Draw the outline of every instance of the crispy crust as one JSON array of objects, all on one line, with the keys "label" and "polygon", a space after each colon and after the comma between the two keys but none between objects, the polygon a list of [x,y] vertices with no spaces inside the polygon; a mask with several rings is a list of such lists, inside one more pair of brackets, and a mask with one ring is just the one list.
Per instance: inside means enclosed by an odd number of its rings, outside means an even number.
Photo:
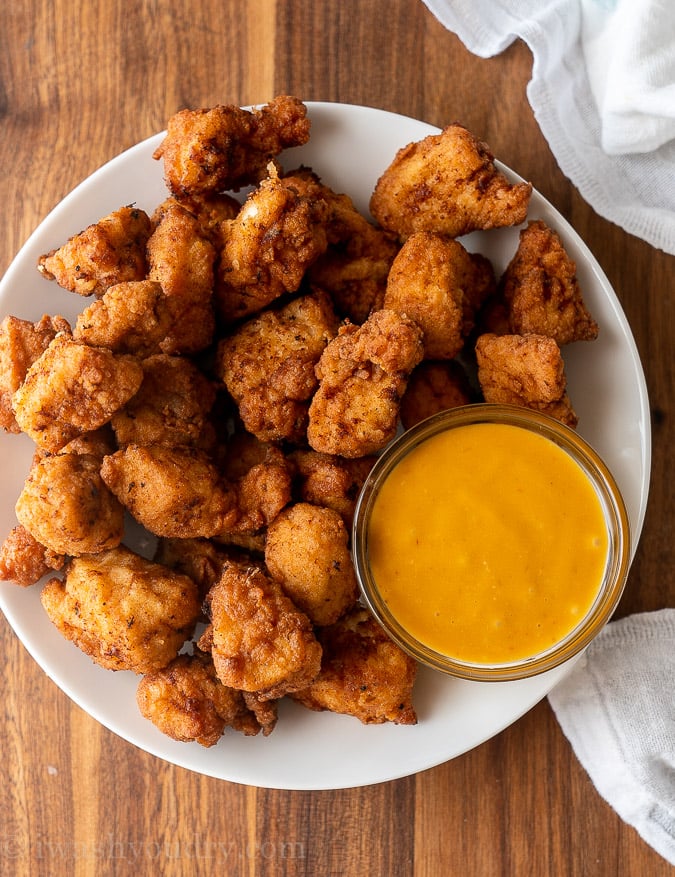
[{"label": "crispy crust", "polygon": [[452,124],[437,135],[431,135],[400,150],[378,181],[370,201],[371,213],[383,228],[394,232],[404,239],[416,231],[433,231],[456,237],[476,230],[515,225],[525,221],[532,188],[529,183],[511,184],[503,173],[496,168],[493,156],[488,146],[459,124]]},{"label": "crispy crust", "polygon": [[318,674],[321,661],[321,650],[307,616],[294,606],[278,584],[258,567],[229,563],[225,567],[219,580],[210,591],[207,599],[212,626],[200,648],[210,648],[218,677],[226,685],[249,692],[256,692],[260,700],[272,700],[305,686]]},{"label": "crispy crust", "polygon": [[559,345],[585,340],[594,340],[598,334],[598,327],[585,306],[576,273],[576,266],[565,250],[558,234],[541,221],[532,221],[521,231],[518,250],[505,271],[501,283],[503,297],[507,305],[510,329],[513,334],[540,334],[554,338]]},{"label": "crispy crust", "polygon": [[420,330],[414,322],[392,310],[381,310],[373,313],[361,327],[346,325],[326,348],[316,368],[320,383],[310,406],[307,436],[310,446],[317,451],[351,458],[369,455],[381,450],[395,434],[398,421],[400,400],[404,392],[409,374],[422,358],[423,350]]},{"label": "crispy crust", "polygon": [[416,662],[389,639],[379,625],[366,610],[358,607],[333,625],[319,630],[318,637],[324,651],[321,672],[308,687],[292,694],[293,699],[314,710],[327,710],[354,716],[365,724],[379,724],[389,721],[399,724],[417,724],[417,718],[411,699],[417,667]]},{"label": "crispy crust", "polygon": [[54,578],[45,585],[41,595],[42,604],[50,619],[64,636],[106,669],[148,673],[166,666],[178,653],[184,642],[191,636],[200,613],[197,587],[191,579],[142,558],[121,546],[115,549],[74,559],[69,564],[64,582]]}]

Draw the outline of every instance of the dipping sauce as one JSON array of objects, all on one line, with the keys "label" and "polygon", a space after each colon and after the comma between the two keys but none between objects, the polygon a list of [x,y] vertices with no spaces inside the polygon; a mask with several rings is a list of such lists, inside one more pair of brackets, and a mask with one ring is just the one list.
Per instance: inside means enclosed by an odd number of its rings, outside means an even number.
[{"label": "dipping sauce", "polygon": [[536,431],[507,423],[478,422],[466,424],[431,435],[409,451],[386,476],[378,490],[368,517],[366,537],[369,572],[390,614],[415,639],[439,653],[461,662],[495,665],[519,661],[551,648],[585,619],[601,588],[608,562],[609,543],[608,528],[602,504],[588,475],[566,451]]}]

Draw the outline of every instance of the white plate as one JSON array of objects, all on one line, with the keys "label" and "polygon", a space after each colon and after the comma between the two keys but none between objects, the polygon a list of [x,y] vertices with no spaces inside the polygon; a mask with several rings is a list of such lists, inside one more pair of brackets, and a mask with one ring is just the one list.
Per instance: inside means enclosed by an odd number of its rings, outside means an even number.
[{"label": "white plate", "polygon": [[[134,700],[138,678],[132,673],[103,671],[53,628],[39,604],[39,585],[26,589],[0,582],[0,605],[22,643],[52,680],[83,709],[109,729],[149,753],[203,774],[255,786],[290,789],[330,789],[365,785],[409,775],[456,757],[503,730],[544,697],[568,669],[562,667],[530,680],[502,683],[466,683],[423,669],[416,684],[415,701],[419,717],[417,727],[364,726],[351,717],[309,711],[292,703],[282,703],[277,728],[269,738],[248,738],[229,730],[213,749],[171,741],[140,716]],[[587,304],[601,328],[597,342],[572,345],[565,350],[570,395],[580,418],[579,431],[605,458],[623,490],[636,543],[641,530],[647,498],[650,463],[650,434],[648,400],[642,369],[631,332],[619,303],[599,265],[571,227],[542,196],[534,192],[529,218],[542,218],[558,231],[576,264]],[[35,321],[44,313],[59,313],[72,320],[89,301],[64,291],[37,274],[36,258],[116,208],[132,202],[150,212],[166,196],[162,165],[150,157],[163,136],[157,135],[118,156],[82,183],[55,208],[25,244],[0,283],[0,317],[9,313]],[[282,161],[287,170],[302,163],[313,166],[329,186],[351,195],[359,209],[366,211],[374,184],[399,147],[437,131],[427,124],[375,109],[337,104],[309,103],[313,132],[308,146],[288,151]],[[29,465],[33,445],[27,437],[1,434],[0,439],[0,540],[15,524],[14,505]],[[490,256],[498,273],[504,268],[517,245],[517,229],[473,234],[464,240],[467,246]]]}]

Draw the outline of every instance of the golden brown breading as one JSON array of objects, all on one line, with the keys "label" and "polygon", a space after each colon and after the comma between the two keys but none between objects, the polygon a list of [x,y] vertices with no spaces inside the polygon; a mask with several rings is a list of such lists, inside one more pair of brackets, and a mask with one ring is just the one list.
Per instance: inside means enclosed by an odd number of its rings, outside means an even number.
[{"label": "golden brown breading", "polygon": [[551,336],[561,346],[575,341],[596,339],[599,327],[586,308],[576,274],[576,265],[566,252],[558,234],[538,219],[529,223],[520,233],[518,249],[503,275],[501,283],[504,298],[508,306],[510,329],[515,334],[537,334]]},{"label": "golden brown breading", "polygon": [[[103,457],[116,451],[116,444],[113,432],[109,424],[107,424],[96,430],[79,435],[65,445],[59,450],[58,454],[86,454],[96,456],[101,462]],[[38,451],[38,455],[46,453]]]},{"label": "golden brown breading", "polygon": [[366,478],[375,462],[376,456],[368,456],[350,459],[334,455],[325,454],[308,449],[299,449],[288,454],[288,458],[294,469],[295,490],[299,500],[332,509],[340,514],[347,528],[351,529],[357,497]]},{"label": "golden brown breading", "polygon": [[138,391],[126,405],[112,417],[111,423],[120,449],[129,444],[197,445],[208,423],[208,416],[215,400],[215,387],[191,361],[183,357],[156,354],[142,361],[143,381]]},{"label": "golden brown breading", "polygon": [[[204,652],[212,655],[213,649],[213,624],[208,623],[197,641],[197,647]],[[221,574],[222,576],[222,569]]]},{"label": "golden brown breading", "polygon": [[153,225],[157,225],[161,220],[166,210],[177,203],[197,218],[201,232],[204,236],[210,240],[218,253],[223,248],[229,229],[230,223],[236,216],[241,208],[241,203],[228,194],[203,193],[182,197],[178,200],[172,197],[165,200],[154,212],[152,218]]},{"label": "golden brown breading", "polygon": [[78,234],[71,237],[63,246],[40,257],[38,261],[38,269],[45,278],[55,281],[65,289],[84,296],[94,295],[101,296],[111,286],[122,282],[140,280],[144,278],[146,271],[145,247],[151,231],[151,220],[145,212],[133,206],[126,206],[107,215]]},{"label": "golden brown breading", "polygon": [[382,307],[388,273],[399,247],[395,236],[376,227],[358,212],[347,195],[335,193],[323,184],[321,190],[328,205],[328,214],[326,225],[329,247],[308,270],[308,278],[313,285],[329,293],[340,316],[349,318],[353,323],[362,324],[371,312]]},{"label": "golden brown breading", "polygon": [[400,412],[402,425],[407,430],[417,423],[439,412],[470,403],[473,399],[466,372],[457,360],[446,360],[438,362],[428,360],[423,362],[413,371],[402,399]]},{"label": "golden brown breading", "polygon": [[310,621],[283,592],[280,585],[268,576],[258,567],[230,563],[226,565],[219,580],[210,591],[207,599],[212,625],[199,642],[199,648],[210,648],[218,677],[225,685],[245,691],[256,692],[261,700],[275,699],[308,684],[319,672],[321,661],[321,649],[314,635]]},{"label": "golden brown breading", "polygon": [[35,584],[48,572],[61,569],[65,560],[63,555],[56,554],[37,541],[22,525],[17,525],[9,534],[0,548],[0,580],[12,581],[20,586],[25,587]]},{"label": "golden brown breading", "polygon": [[138,685],[136,698],[141,714],[152,722],[166,735],[181,742],[197,742],[206,747],[214,746],[222,736],[227,726],[248,736],[254,736],[261,730],[254,714],[248,707],[241,692],[224,686],[217,677],[210,657],[198,651],[193,655],[180,655],[165,667],[143,677]]},{"label": "golden brown breading", "polygon": [[[285,506],[290,502],[292,493],[292,480],[290,467],[279,448],[270,447],[262,461],[254,465],[234,483],[237,498],[238,518],[235,525],[229,528],[229,532],[253,535],[270,525]],[[222,532],[217,536],[221,537],[226,534]]]},{"label": "golden brown breading", "polygon": [[357,607],[333,625],[318,630],[317,635],[324,651],[321,672],[307,688],[292,693],[292,698],[310,709],[331,711],[354,716],[365,724],[379,724],[389,721],[399,724],[417,724],[417,717],[412,702],[412,693],[417,667],[416,662],[390,640],[379,625],[365,609]]},{"label": "golden brown breading", "polygon": [[[78,435],[56,452],[58,455],[73,454],[87,455],[95,457],[100,465],[104,456],[112,453],[118,448],[110,425],[106,424],[99,429]],[[32,466],[36,465],[45,458],[54,455],[43,449],[37,448],[33,456]]]},{"label": "golden brown breading", "polygon": [[268,528],[265,553],[265,562],[270,573],[281,585],[294,604],[304,611],[315,625],[322,626],[332,624],[356,603],[358,592],[358,586],[349,548],[349,535],[342,519],[338,513],[330,509],[306,503],[297,503],[280,513]]},{"label": "golden brown breading", "polygon": [[5,317],[0,324],[0,427],[11,433],[20,433],[20,428],[16,421],[12,406],[12,396],[22,383],[30,366],[44,351],[59,332],[70,335],[70,326],[64,318],[59,316],[53,317],[45,315],[38,321],[32,322],[9,315]]},{"label": "golden brown breading", "polygon": [[235,494],[236,514],[225,529],[213,535],[217,542],[258,552],[264,550],[264,535],[262,531],[291,500],[292,477],[291,466],[280,449],[273,444],[260,441],[242,429],[238,429],[217,447],[215,460],[219,473]]},{"label": "golden brown breading", "polygon": [[560,399],[549,403],[541,404],[530,403],[529,407],[533,408],[563,423],[574,430],[578,424],[578,416],[573,408],[568,394],[564,393]]},{"label": "golden brown breading", "polygon": [[155,562],[190,577],[198,585],[201,600],[205,598],[210,589],[220,577],[225,563],[234,558],[232,551],[207,539],[201,538],[159,538],[154,558]]},{"label": "golden brown breading", "polygon": [[142,367],[133,357],[114,354],[105,348],[93,348],[79,343],[64,335],[57,335],[47,348],[28,370],[24,382],[14,394],[12,402],[16,419],[21,429],[32,437],[39,448],[53,452],[57,451],[78,435],[98,429],[137,392],[142,380]]},{"label": "golden brown breading", "polygon": [[308,441],[313,450],[348,457],[365,456],[379,451],[396,433],[400,403],[410,373],[422,358],[423,352],[420,329],[408,318],[390,310],[380,310],[373,313],[361,327],[350,325],[342,327],[337,337],[328,344],[315,370],[320,382],[309,409]]},{"label": "golden brown breading", "polygon": [[157,444],[147,446],[131,445],[103,459],[101,475],[105,483],[138,522],[155,535],[172,538],[210,537],[231,527],[238,518],[235,491],[223,482],[215,466],[204,452],[188,446],[172,447]]},{"label": "golden brown breading", "polygon": [[278,715],[277,700],[262,700],[255,692],[241,692],[247,706],[253,713],[265,737],[269,736],[276,726]]},{"label": "golden brown breading", "polygon": [[43,457],[32,467],[16,504],[16,517],[36,540],[56,554],[78,556],[116,547],[122,540],[124,530],[123,507],[104,484],[100,475],[101,459],[93,455],[69,453]]},{"label": "golden brown breading", "polygon": [[45,585],[41,595],[42,604],[50,619],[64,636],[107,670],[128,670],[141,674],[154,671],[166,666],[178,653],[186,640],[190,638],[200,611],[197,586],[188,578],[144,559],[123,546],[114,549],[73,559],[69,564],[64,582],[54,578]]},{"label": "golden brown breading", "polygon": [[218,345],[217,371],[238,407],[240,417],[246,429],[262,441],[288,440],[300,441],[306,433],[309,402],[318,384],[314,368],[328,342],[337,332],[338,322],[327,296],[323,292],[296,298],[278,311],[267,311],[251,319]]},{"label": "golden brown breading", "polygon": [[459,354],[469,333],[473,327],[476,310],[487,296],[494,292],[496,285],[493,268],[485,257],[468,253],[460,243],[443,235],[427,232],[416,232],[409,237],[394,260],[387,282],[384,307],[406,315],[417,323],[423,332],[424,354],[426,359],[452,359]]},{"label": "golden brown breading", "polygon": [[296,98],[283,95],[277,97],[264,106],[251,112],[233,105],[219,105],[209,109],[181,110],[169,119],[166,136],[152,157],[163,158],[166,184],[176,196],[200,194],[206,192],[221,192],[257,182],[264,177],[267,164],[285,148],[303,145],[309,139],[310,125],[304,104]]},{"label": "golden brown breading", "polygon": [[563,361],[558,344],[550,337],[539,335],[507,335],[497,336],[488,333],[480,336],[476,344],[476,353],[478,365],[478,379],[486,402],[519,405],[541,411],[550,415],[572,427],[576,426],[577,418],[566,393],[566,380]]},{"label": "golden brown breading", "polygon": [[232,223],[221,255],[215,292],[216,308],[222,320],[227,324],[255,313],[284,293],[297,291],[308,268],[327,248],[325,224],[327,206],[319,187],[301,177],[288,177],[281,179],[273,173],[253,191]]},{"label": "golden brown breading", "polygon": [[523,222],[526,216],[532,188],[529,183],[511,184],[503,173],[495,167],[493,156],[488,146],[459,124],[455,123],[445,128],[440,134],[432,135],[399,150],[393,161],[378,180],[370,202],[371,213],[383,228],[395,232],[403,239],[416,231],[433,231],[457,237],[475,230],[515,225]]},{"label": "golden brown breading", "polygon": [[158,281],[141,280],[117,284],[109,288],[103,296],[95,301],[78,316],[73,332],[75,340],[96,347],[105,347],[117,353],[126,353],[144,357],[159,352],[161,343],[167,335],[171,327],[173,318],[169,301]]},{"label": "golden brown breading", "polygon": [[215,318],[213,308],[214,267],[216,252],[214,245],[205,236],[196,217],[177,202],[167,205],[147,244],[148,279],[159,282],[167,298],[170,316],[170,329],[159,345],[162,352],[170,354],[191,354],[201,351],[210,345],[215,327]]},{"label": "golden brown breading", "polygon": [[215,538],[245,548],[249,546],[257,552],[264,548],[264,537],[261,543],[256,537],[291,500],[292,474],[290,464],[279,447],[274,444],[260,441],[237,424],[237,428],[219,448],[218,462],[219,470],[227,482],[231,484],[237,495],[238,518],[229,530],[217,534]]},{"label": "golden brown breading", "polygon": [[557,344],[553,339],[537,335],[522,336],[518,335],[499,336],[484,334],[477,339],[476,348],[478,367],[478,378],[486,401],[515,404],[519,401],[550,402],[559,399],[565,390],[564,364]]}]

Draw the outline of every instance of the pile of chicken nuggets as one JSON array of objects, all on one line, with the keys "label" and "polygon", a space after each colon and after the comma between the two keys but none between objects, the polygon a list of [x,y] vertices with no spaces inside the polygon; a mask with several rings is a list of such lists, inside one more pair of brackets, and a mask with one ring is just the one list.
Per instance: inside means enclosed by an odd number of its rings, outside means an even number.
[{"label": "pile of chicken nuggets", "polygon": [[[376,456],[398,431],[446,408],[481,400],[529,406],[574,426],[577,418],[566,390],[562,345],[595,338],[599,329],[585,307],[574,266],[557,234],[540,220],[526,222],[532,186],[506,179],[486,145],[458,123],[400,150],[374,187],[367,219],[346,196],[322,184],[319,168],[283,169],[282,151],[308,142],[311,125],[303,102],[283,95],[256,110],[225,106],[176,113],[154,158],[162,162],[169,196],[151,216],[132,204],[121,207],[39,259],[39,272],[62,287],[91,300],[72,326],[61,316],[45,316],[35,324],[10,315],[0,324],[0,426],[32,437],[37,450],[15,509],[18,522],[0,550],[0,577],[28,587],[51,575],[41,591],[42,606],[59,631],[102,667],[140,674],[137,699],[141,713],[171,738],[213,746],[229,726],[249,736],[274,730],[279,698],[288,697],[309,708],[352,715],[364,722],[414,724],[415,662],[391,642],[360,602],[349,542],[356,499]],[[488,257],[468,251],[459,238],[473,231],[522,225],[517,251],[499,279]],[[147,560],[123,544],[129,515],[157,539],[155,555]]]}]

